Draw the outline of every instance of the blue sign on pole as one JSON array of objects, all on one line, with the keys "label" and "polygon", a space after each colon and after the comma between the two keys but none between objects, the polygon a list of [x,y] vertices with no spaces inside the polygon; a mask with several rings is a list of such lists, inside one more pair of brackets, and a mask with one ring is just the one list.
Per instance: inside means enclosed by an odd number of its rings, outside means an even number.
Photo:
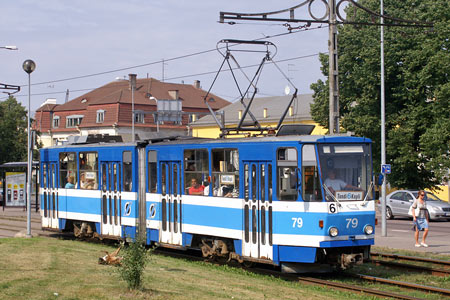
[{"label": "blue sign on pole", "polygon": [[382,170],[381,170],[383,174],[391,174],[391,165],[389,164],[386,164],[382,165]]}]

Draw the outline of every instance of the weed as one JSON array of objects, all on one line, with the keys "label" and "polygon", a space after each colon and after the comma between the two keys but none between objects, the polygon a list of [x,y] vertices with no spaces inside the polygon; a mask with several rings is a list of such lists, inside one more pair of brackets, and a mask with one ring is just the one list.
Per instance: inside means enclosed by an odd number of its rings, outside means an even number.
[{"label": "weed", "polygon": [[121,265],[118,269],[119,274],[122,279],[126,281],[129,289],[140,289],[142,285],[142,279],[145,268],[149,258],[149,250],[146,249],[145,244],[143,240],[138,238],[133,240],[133,242],[129,243],[128,247],[123,250],[123,258],[121,262]]}]

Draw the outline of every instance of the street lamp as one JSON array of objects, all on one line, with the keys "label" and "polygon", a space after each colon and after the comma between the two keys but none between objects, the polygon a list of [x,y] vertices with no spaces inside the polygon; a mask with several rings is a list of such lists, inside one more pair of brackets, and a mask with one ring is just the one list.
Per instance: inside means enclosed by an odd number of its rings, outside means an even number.
[{"label": "street lamp", "polygon": [[0,49],[14,50],[18,50],[18,47],[16,46],[0,46]]},{"label": "street lamp", "polygon": [[24,61],[23,65],[23,69],[28,75],[28,111],[27,134],[28,132],[27,155],[28,160],[27,163],[27,233],[26,237],[32,237],[31,232],[31,184],[32,158],[31,135],[30,119],[31,109],[30,111],[31,93],[31,73],[35,70],[36,66],[33,60],[29,59]]}]

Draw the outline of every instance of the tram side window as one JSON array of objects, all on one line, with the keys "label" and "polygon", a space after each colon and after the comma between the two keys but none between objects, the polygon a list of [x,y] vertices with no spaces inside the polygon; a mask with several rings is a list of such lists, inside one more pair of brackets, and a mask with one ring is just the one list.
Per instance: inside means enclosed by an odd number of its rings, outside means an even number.
[{"label": "tram side window", "polygon": [[318,202],[322,201],[321,187],[320,182],[318,170],[318,165],[315,147],[314,145],[304,145],[302,149],[302,196],[304,201],[311,202]]},{"label": "tram side window", "polygon": [[80,152],[79,155],[80,180],[80,189],[98,189],[98,152]]},{"label": "tram side window", "polygon": [[63,152],[59,154],[60,174],[60,187],[68,189],[75,189],[77,182],[77,169],[76,152]]},{"label": "tram side window", "polygon": [[126,191],[132,191],[132,155],[131,151],[124,151],[123,154],[123,190]]},{"label": "tram side window", "polygon": [[156,193],[157,191],[157,155],[156,151],[150,150],[148,153],[148,192],[151,193]]},{"label": "tram side window", "polygon": [[194,149],[190,150],[184,150],[184,168],[185,188],[186,194],[193,195],[203,195],[204,193],[205,185],[207,181],[209,173],[209,164],[208,151],[205,149]]},{"label": "tram side window", "polygon": [[297,199],[297,159],[297,152],[296,148],[281,148],[277,150],[277,181],[278,185],[277,192],[278,199],[284,201],[296,201]]},{"label": "tram side window", "polygon": [[209,195],[210,187],[212,187],[212,196],[223,197],[239,197],[239,154],[237,149],[212,149],[212,176],[205,189],[205,195]]}]

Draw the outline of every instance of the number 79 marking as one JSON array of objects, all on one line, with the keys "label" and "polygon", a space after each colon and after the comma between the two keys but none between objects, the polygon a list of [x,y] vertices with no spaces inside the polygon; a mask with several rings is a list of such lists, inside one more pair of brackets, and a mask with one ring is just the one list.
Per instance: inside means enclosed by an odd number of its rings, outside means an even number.
[{"label": "number 79 marking", "polygon": [[346,228],[350,228],[350,225],[352,228],[356,228],[358,225],[358,219],[356,218],[347,218],[346,221],[347,221],[347,225]]},{"label": "number 79 marking", "polygon": [[294,216],[292,219],[293,223],[292,227],[295,228],[295,227],[300,228],[302,228],[303,224],[303,221],[301,217],[295,218]]}]

